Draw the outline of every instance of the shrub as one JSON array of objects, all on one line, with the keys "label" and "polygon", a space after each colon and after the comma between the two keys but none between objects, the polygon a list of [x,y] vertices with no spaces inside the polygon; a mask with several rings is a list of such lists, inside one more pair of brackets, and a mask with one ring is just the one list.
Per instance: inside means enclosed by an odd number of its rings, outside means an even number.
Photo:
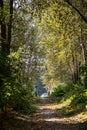
[{"label": "shrub", "polygon": [[59,87],[55,88],[51,95],[51,96],[55,97],[59,97],[64,95],[65,93],[62,87],[61,86],[57,86]]},{"label": "shrub", "polygon": [[22,85],[20,89],[16,89],[14,90],[12,95],[11,96],[9,100],[10,103],[13,107],[13,109],[21,113],[27,114],[31,113],[32,100],[31,99],[31,93],[30,96],[28,90],[24,88],[23,89]]},{"label": "shrub", "polygon": [[56,97],[60,97],[64,96],[68,91],[69,93],[71,89],[71,85],[63,84],[61,84],[57,86],[52,93],[51,96]]},{"label": "shrub", "polygon": [[85,105],[86,101],[86,97],[81,94],[82,95],[76,95],[73,99],[71,103],[71,105],[83,104],[84,103]]},{"label": "shrub", "polygon": [[85,90],[87,87],[87,65],[82,65],[79,70],[80,72],[80,84],[84,85]]}]

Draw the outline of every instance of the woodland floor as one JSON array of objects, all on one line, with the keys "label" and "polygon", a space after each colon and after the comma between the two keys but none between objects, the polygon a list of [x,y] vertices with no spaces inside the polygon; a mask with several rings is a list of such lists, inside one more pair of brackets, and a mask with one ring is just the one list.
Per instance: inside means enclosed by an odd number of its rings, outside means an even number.
[{"label": "woodland floor", "polygon": [[[85,114],[78,114],[71,117],[66,117],[62,116],[58,110],[57,111],[58,105],[53,103],[52,102],[48,103],[48,99],[41,99],[40,104],[37,105],[37,110],[34,116],[30,118],[28,117],[23,116],[25,115],[21,115],[13,113],[7,114],[9,115],[5,117],[3,116],[5,118],[0,117],[0,130],[87,130],[87,126],[83,125],[85,124],[82,122],[87,120],[87,113]],[[61,107],[61,106],[62,105],[58,106]]]}]

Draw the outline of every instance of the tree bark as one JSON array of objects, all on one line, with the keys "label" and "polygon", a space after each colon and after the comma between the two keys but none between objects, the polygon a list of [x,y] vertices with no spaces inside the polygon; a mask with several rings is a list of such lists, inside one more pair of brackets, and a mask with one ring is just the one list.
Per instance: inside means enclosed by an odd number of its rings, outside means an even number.
[{"label": "tree bark", "polygon": [[7,45],[6,42],[7,44],[6,39],[6,27],[4,13],[3,11],[4,7],[3,0],[0,0],[1,16],[3,18],[0,20],[1,30],[1,54],[6,55],[7,51]]},{"label": "tree bark", "polygon": [[84,53],[85,65],[87,65],[87,52],[86,45],[83,43],[82,42],[82,46]]},{"label": "tree bark", "polygon": [[7,45],[7,53],[10,54],[10,50],[11,38],[12,27],[12,23],[13,13],[13,0],[10,0],[10,14],[8,27],[8,32]]},{"label": "tree bark", "polygon": [[76,47],[75,45],[74,49],[72,45],[71,47],[72,53],[72,62],[73,66],[72,79],[73,83],[76,84],[78,82],[79,78],[79,70],[78,72],[79,68],[79,63],[78,58],[76,52],[77,52]]},{"label": "tree bark", "polygon": [[81,39],[82,47],[82,51],[84,59],[84,64],[87,65],[87,42],[86,44],[83,38],[83,30],[81,26]]}]

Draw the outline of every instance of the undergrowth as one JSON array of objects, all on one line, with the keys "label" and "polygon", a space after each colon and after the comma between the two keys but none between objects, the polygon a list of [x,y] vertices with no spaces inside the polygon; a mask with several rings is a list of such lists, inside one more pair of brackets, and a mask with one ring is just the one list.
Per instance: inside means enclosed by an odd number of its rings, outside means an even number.
[{"label": "undergrowth", "polygon": [[61,84],[56,87],[51,95],[51,97],[61,97],[61,98],[60,102],[62,103],[68,99],[70,99],[69,104],[65,107],[61,108],[60,112],[64,115],[67,116],[69,116],[79,113],[84,110],[87,103],[87,89],[83,89],[83,86],[82,86],[78,84],[74,85]]}]

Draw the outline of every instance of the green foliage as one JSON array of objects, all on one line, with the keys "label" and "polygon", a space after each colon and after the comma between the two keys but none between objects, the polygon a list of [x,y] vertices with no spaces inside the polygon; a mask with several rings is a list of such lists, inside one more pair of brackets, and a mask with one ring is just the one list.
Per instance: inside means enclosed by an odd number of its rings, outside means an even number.
[{"label": "green foliage", "polygon": [[51,95],[53,97],[64,97],[65,94],[66,96],[67,92],[69,93],[71,89],[71,86],[66,84],[61,84],[57,86],[54,90]]},{"label": "green foliage", "polygon": [[[70,116],[78,113],[84,110],[85,108],[87,97],[81,96],[75,96],[71,102],[70,105],[61,109],[61,113],[66,116]],[[86,100],[85,101],[85,99],[86,99]]]},{"label": "green foliage", "polygon": [[71,104],[71,106],[76,106],[80,104],[84,104],[84,107],[85,105],[87,101],[86,102],[87,98],[87,97],[83,96],[85,95],[79,94],[81,95],[76,95],[72,101]]},{"label": "green foliage", "polygon": [[53,97],[57,97],[61,99],[58,101],[64,102],[68,100],[70,100],[69,102],[69,106],[68,104],[66,107],[64,107],[60,110],[62,114],[66,116],[70,116],[74,114],[78,113],[84,110],[87,103],[87,89],[83,88],[85,87],[80,84],[72,85],[63,84],[59,84],[61,85],[58,85],[58,87],[54,89],[54,90],[51,95]]},{"label": "green foliage", "polygon": [[[3,109],[6,105],[6,107],[10,106],[13,110],[15,110],[19,112],[21,112],[25,114],[27,114],[31,113],[32,109],[31,111],[32,108],[31,107],[32,102],[31,97],[32,99],[31,95],[32,97],[31,91],[28,91],[26,87],[19,83],[15,83],[15,82],[14,80],[14,84],[13,86],[13,81],[11,85],[10,80],[8,84],[7,81],[5,84],[4,82],[4,87],[2,91],[1,93],[0,91],[0,98],[1,102],[0,103],[0,107],[3,107]],[[2,110],[7,111],[8,111],[7,109],[9,108],[7,108]],[[12,81],[12,78],[11,79]]]},{"label": "green foliage", "polygon": [[76,114],[82,111],[84,111],[82,110],[86,107],[85,106],[84,104],[79,104],[76,106],[71,107],[73,106],[71,106],[65,107],[60,110],[63,115],[67,116],[71,116]]},{"label": "green foliage", "polygon": [[8,107],[12,108],[11,110],[15,110],[19,112],[30,114],[32,112],[32,108],[31,106],[32,102],[31,97],[33,96],[32,93],[33,90],[30,83],[28,86],[24,85],[22,81],[21,82],[21,77],[19,77],[19,69],[20,65],[19,67],[20,61],[20,54],[16,53],[10,53],[12,54],[8,57],[2,57],[1,55],[0,64],[1,68],[0,69],[1,69],[0,74],[0,79],[2,82],[2,84],[0,94],[0,107],[4,112],[8,112],[6,111],[10,110]]},{"label": "green foliage", "polygon": [[87,65],[84,65],[80,67],[80,82],[84,87],[86,90],[87,86]]},{"label": "green foliage", "polygon": [[[69,99],[71,96],[72,98],[71,97],[70,102],[68,106],[61,109],[61,113],[65,115],[66,116],[70,116],[80,112],[84,110],[87,103],[87,89],[84,89],[84,87],[80,85],[77,85],[77,84],[73,86],[71,90],[72,91],[66,91],[66,93],[62,99],[61,100],[63,101]],[[63,99],[65,100],[62,100]]]},{"label": "green foliage", "polygon": [[10,69],[9,62],[10,62],[8,57],[4,57],[4,56],[0,54],[0,76],[3,80],[4,76],[6,78],[10,73]]},{"label": "green foliage", "polygon": [[53,92],[52,92],[51,96],[56,97],[64,96],[65,93],[64,88],[63,88],[60,86],[59,86],[53,90],[55,91]]},{"label": "green foliage", "polygon": [[11,104],[13,104],[13,109],[21,113],[27,114],[31,113],[31,109],[32,109],[31,105],[32,103],[31,96],[30,96],[28,91],[26,90],[28,89],[25,89],[21,86],[20,90],[15,90],[12,95],[10,99]]},{"label": "green foliage", "polygon": [[84,105],[84,108],[87,103],[87,89],[84,89],[84,86],[78,85],[73,86],[75,87],[73,90],[74,97],[71,103],[71,106],[74,106],[81,105],[81,103],[83,107]]}]

